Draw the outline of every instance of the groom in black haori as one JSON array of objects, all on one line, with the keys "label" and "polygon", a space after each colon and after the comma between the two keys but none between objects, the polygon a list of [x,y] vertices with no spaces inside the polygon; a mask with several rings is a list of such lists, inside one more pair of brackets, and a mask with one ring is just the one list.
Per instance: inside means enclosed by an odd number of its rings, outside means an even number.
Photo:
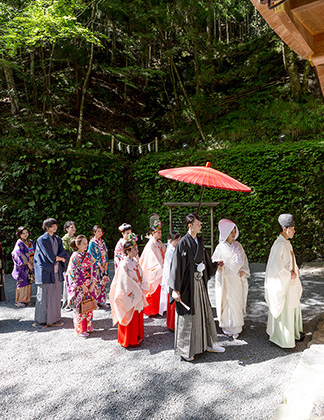
[{"label": "groom in black haori", "polygon": [[[187,361],[193,361],[196,354],[202,353],[206,351],[213,352],[224,352],[225,348],[218,345],[216,327],[207,291],[207,283],[211,276],[215,274],[217,267],[217,262],[213,263],[210,257],[207,253],[204,247],[202,238],[197,236],[201,229],[201,223],[198,215],[194,214],[187,215],[185,221],[188,228],[188,232],[178,243],[175,250],[171,264],[171,268],[169,281],[170,293],[170,303],[176,300],[175,343],[175,353],[179,355]],[[222,266],[224,262],[218,262]]]}]

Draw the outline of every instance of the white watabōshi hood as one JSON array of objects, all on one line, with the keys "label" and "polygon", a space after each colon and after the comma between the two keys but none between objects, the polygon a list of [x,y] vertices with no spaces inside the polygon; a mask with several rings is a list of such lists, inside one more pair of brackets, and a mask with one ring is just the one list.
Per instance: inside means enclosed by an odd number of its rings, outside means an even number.
[{"label": "white watab\u014dshi hood", "polygon": [[237,225],[233,222],[227,219],[221,219],[218,224],[219,233],[219,242],[221,242],[226,241],[226,240],[234,228],[235,226],[236,228],[236,233],[235,240],[237,239],[239,235],[239,231]]}]

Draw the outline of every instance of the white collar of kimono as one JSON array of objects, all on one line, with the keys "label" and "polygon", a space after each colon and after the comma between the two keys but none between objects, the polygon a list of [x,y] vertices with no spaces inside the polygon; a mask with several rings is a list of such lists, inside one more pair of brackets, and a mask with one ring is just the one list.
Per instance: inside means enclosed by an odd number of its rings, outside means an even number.
[{"label": "white collar of kimono", "polygon": [[236,228],[236,233],[235,240],[237,239],[239,235],[239,231],[235,223],[227,219],[222,219],[219,221],[218,228],[220,233],[219,236],[219,243],[222,242],[226,241],[226,240],[234,228],[235,226]]}]

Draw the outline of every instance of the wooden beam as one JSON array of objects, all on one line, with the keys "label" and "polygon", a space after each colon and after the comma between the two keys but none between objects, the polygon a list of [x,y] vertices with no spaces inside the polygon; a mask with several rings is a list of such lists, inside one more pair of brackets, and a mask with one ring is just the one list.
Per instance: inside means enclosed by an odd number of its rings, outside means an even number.
[{"label": "wooden beam", "polygon": [[[162,204],[164,205],[162,206],[175,207],[179,207],[177,206],[186,207],[199,207],[199,202],[167,202]],[[215,207],[221,203],[219,202],[202,202],[201,205],[201,207]]]},{"label": "wooden beam", "polygon": [[[258,11],[267,22],[278,35],[287,45],[304,59],[308,59],[309,55],[315,54],[313,50],[303,38],[293,23],[291,23],[291,19],[287,18],[287,12],[284,10],[283,12],[276,14],[274,8],[273,10],[269,10],[266,5],[259,4],[259,0],[251,0],[251,2]],[[280,16],[285,15],[285,19]]]},{"label": "wooden beam", "polygon": [[290,0],[290,9],[293,11],[305,11],[315,7],[324,5],[324,0]]},{"label": "wooden beam", "polygon": [[324,54],[316,54],[310,57],[311,64],[313,64],[315,66],[319,66],[324,65]]},{"label": "wooden beam", "polygon": [[324,101],[324,65],[318,65],[320,66],[316,66],[316,73],[321,87],[321,91],[323,99]]},{"label": "wooden beam", "polygon": [[309,48],[314,51],[314,41],[313,34],[304,25],[294,14],[291,10],[288,1],[283,5],[285,5],[285,13],[280,14],[279,16],[291,34],[297,39],[302,40],[303,44],[306,43]]}]

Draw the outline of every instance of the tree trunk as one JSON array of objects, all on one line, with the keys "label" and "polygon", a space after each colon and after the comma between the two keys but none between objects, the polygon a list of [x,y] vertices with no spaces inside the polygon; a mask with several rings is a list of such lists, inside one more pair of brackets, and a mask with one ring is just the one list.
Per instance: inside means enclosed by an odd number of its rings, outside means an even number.
[{"label": "tree trunk", "polygon": [[33,50],[30,54],[30,78],[32,86],[32,96],[33,104],[36,110],[37,110],[38,106],[37,101],[37,91],[35,81],[35,50]]},{"label": "tree trunk", "polygon": [[44,47],[41,47],[41,66],[43,71],[44,81],[44,87],[45,87],[43,95],[43,116],[45,116],[46,110],[47,92],[47,76],[45,63],[44,52]]},{"label": "tree trunk", "polygon": [[220,41],[221,43],[222,39],[222,34],[221,21],[222,20],[218,19],[218,41]]},{"label": "tree trunk", "polygon": [[167,90],[163,77],[161,77],[162,82],[167,99],[168,100],[171,112],[172,119],[173,123],[173,128],[175,132],[176,130],[176,121],[174,112],[174,108],[169,95],[167,91]]},{"label": "tree trunk", "polygon": [[226,18],[226,43],[229,44],[230,40],[230,33],[229,26],[229,22]]},{"label": "tree trunk", "polygon": [[75,77],[76,95],[76,111],[78,111],[80,110],[81,100],[81,92],[79,78],[79,62],[80,61],[76,60],[75,67]]},{"label": "tree trunk", "polygon": [[303,95],[307,93],[308,91],[309,80],[309,76],[311,68],[311,65],[309,61],[307,60],[305,61],[304,70],[302,84],[302,93]]},{"label": "tree trunk", "polygon": [[[82,89],[82,93],[80,109],[78,129],[77,134],[76,146],[77,150],[81,145],[82,137],[83,122],[83,118],[85,102],[86,95],[92,69],[94,54],[94,45],[95,44],[91,43],[90,50],[90,55],[88,67],[86,75],[84,81]],[[95,1],[94,0],[92,4],[91,23],[91,30],[93,33],[94,27],[95,8],[96,6]]]},{"label": "tree trunk", "polygon": [[287,44],[283,43],[283,47],[282,50],[285,69],[289,77],[292,91],[292,96],[293,94],[294,99],[298,100],[300,98],[302,91],[299,76],[298,68],[294,52],[289,48]]},{"label": "tree trunk", "polygon": [[197,127],[204,142],[206,142],[206,138],[203,131],[199,120],[193,108],[189,97],[186,91],[179,74],[174,62],[172,58],[172,65],[175,73],[178,79],[179,83],[184,95],[190,110],[193,116]]},{"label": "tree trunk", "polygon": [[12,115],[16,115],[19,114],[19,104],[14,77],[12,63],[8,61],[3,61],[3,66],[5,77],[7,84],[8,88],[8,92],[11,104],[11,111]]},{"label": "tree trunk", "polygon": [[175,77],[174,70],[171,61],[170,62],[169,66],[170,70],[170,77],[173,88],[174,95],[177,107],[178,109],[179,107],[179,102],[178,98],[176,82]]},{"label": "tree trunk", "polygon": [[196,95],[199,95],[200,89],[200,77],[198,55],[198,50],[197,52],[198,47],[197,43],[198,38],[196,36],[194,43],[194,68],[195,72],[196,88]]},{"label": "tree trunk", "polygon": [[55,42],[52,46],[51,52],[49,60],[49,65],[47,81],[47,89],[49,101],[50,110],[52,122],[52,125],[54,125],[54,119],[53,104],[51,90],[51,74],[53,59],[55,46]]}]

